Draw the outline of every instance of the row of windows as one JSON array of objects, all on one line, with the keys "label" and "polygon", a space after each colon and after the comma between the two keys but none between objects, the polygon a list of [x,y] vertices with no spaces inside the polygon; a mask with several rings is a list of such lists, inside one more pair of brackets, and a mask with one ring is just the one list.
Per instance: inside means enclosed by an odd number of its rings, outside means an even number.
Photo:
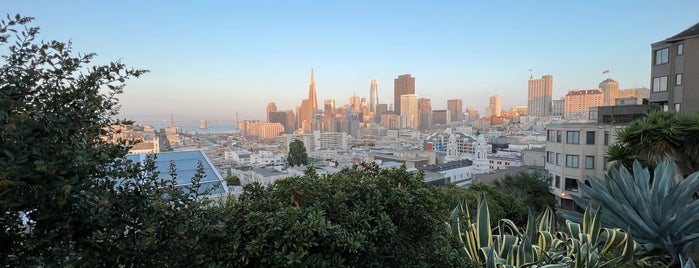
[{"label": "row of windows", "polygon": [[[580,144],[580,131],[566,131],[566,144]],[[547,135],[547,141],[552,142],[556,142],[561,143],[562,130],[548,130]],[[596,141],[596,131],[585,131],[585,144],[590,145],[594,145]],[[604,131],[604,145],[609,145],[609,131]]]},{"label": "row of windows", "polygon": [[[578,190],[578,182],[576,179],[570,178],[565,178],[564,187],[566,191],[577,192]],[[560,183],[561,185],[561,177],[557,175],[556,174],[554,182],[555,187],[559,189],[561,188]]]},{"label": "row of windows", "polygon": [[[655,51],[654,55],[655,59],[655,65],[657,65],[664,64],[669,62],[669,48],[665,48],[656,50]],[[680,43],[676,45],[676,49],[677,53],[678,56],[683,55],[683,43]]]},{"label": "row of windows", "polygon": [[[653,83],[652,90],[654,92],[660,92],[667,91],[668,89],[668,76],[662,76],[658,77],[654,77],[653,79]],[[677,86],[681,86],[682,84],[682,73],[677,73],[675,79],[675,85]]]},{"label": "row of windows", "polygon": [[[580,168],[580,155],[566,154],[565,166],[571,168]],[[558,165],[560,166],[561,164],[562,157],[561,153],[555,153],[547,150],[547,163]],[[595,156],[585,156],[584,165],[585,169],[595,169]]]}]

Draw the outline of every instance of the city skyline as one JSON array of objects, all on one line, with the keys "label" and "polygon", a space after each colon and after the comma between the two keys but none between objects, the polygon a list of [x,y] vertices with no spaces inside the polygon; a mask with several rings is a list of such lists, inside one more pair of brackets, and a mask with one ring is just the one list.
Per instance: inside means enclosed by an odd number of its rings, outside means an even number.
[{"label": "city skyline", "polygon": [[447,99],[462,99],[464,108],[470,105],[484,114],[490,95],[501,95],[503,109],[526,104],[528,69],[532,69],[535,77],[549,74],[555,77],[553,98],[557,99],[573,89],[593,88],[607,77],[601,71],[610,70],[609,77],[619,82],[619,89],[649,86],[651,44],[695,24],[696,18],[692,11],[699,8],[697,1],[681,1],[671,4],[649,1],[635,1],[568,3],[477,3],[443,2],[425,4],[396,2],[315,3],[310,1],[263,3],[241,3],[87,2],[72,6],[48,1],[4,3],[6,13],[36,17],[34,25],[41,27],[40,39],[47,40],[73,41],[75,52],[97,52],[96,65],[119,59],[129,66],[151,70],[145,77],[128,81],[120,102],[122,115],[137,120],[137,116],[150,115],[163,120],[171,113],[184,120],[233,120],[238,112],[241,119],[265,119],[265,105],[274,101],[279,110],[294,110],[308,92],[308,71],[314,67],[317,89],[317,100],[334,99],[340,107],[354,93],[369,100],[369,86],[372,79],[377,79],[380,103],[391,104],[393,92],[391,80],[402,74],[410,74],[416,78],[415,92],[418,97],[430,98],[434,110],[446,109]]}]

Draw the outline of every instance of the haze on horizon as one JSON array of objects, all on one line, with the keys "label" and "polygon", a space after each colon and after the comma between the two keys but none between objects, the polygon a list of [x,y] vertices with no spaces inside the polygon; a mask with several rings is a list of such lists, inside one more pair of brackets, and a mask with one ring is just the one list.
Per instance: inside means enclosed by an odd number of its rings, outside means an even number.
[{"label": "haze on horizon", "polygon": [[371,79],[378,79],[380,103],[393,103],[393,78],[408,73],[416,78],[416,95],[432,99],[432,109],[445,109],[447,99],[462,99],[465,106],[473,106],[483,114],[489,96],[500,93],[503,109],[526,104],[528,70],[532,68],[535,79],[547,73],[554,76],[554,100],[569,90],[595,88],[606,76],[601,71],[610,69],[610,77],[620,83],[620,88],[648,87],[650,70],[650,44],[664,39],[696,23],[699,1],[683,0],[674,2],[648,1],[521,2],[509,1],[469,3],[465,1],[414,2],[408,1],[358,1],[331,3],[311,1],[260,1],[220,3],[214,2],[125,1],[119,2],[88,1],[70,4],[54,1],[3,1],[4,13],[36,17],[33,25],[41,27],[40,39],[72,41],[76,52],[97,52],[96,64],[119,60],[134,68],[149,69],[151,73],[128,82],[120,103],[122,116],[134,119],[163,120],[173,113],[178,120],[234,120],[237,112],[241,119],[263,119],[266,104],[274,101],[280,110],[293,110],[308,93],[310,70],[314,68],[318,100],[335,99],[338,106],[346,104],[353,94],[368,98]]}]

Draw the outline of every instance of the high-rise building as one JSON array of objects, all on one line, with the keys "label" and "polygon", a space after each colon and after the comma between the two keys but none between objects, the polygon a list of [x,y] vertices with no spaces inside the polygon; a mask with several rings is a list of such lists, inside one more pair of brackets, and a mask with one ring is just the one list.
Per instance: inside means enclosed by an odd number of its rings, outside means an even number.
[{"label": "high-rise building", "polygon": [[699,111],[699,22],[689,28],[667,39],[652,44],[651,71],[651,85],[650,102],[659,105],[663,111],[676,111],[686,114],[693,114]]},{"label": "high-rise building", "polygon": [[349,104],[350,110],[354,113],[359,113],[361,110],[361,98],[358,96],[354,95],[349,98]]},{"label": "high-rise building", "polygon": [[589,110],[591,107],[604,106],[610,106],[608,105],[603,105],[606,100],[606,97],[600,89],[590,89],[588,90],[570,90],[564,97],[564,117],[571,119],[575,118],[580,119],[589,118]]},{"label": "high-rise building", "polygon": [[271,102],[267,105],[266,110],[267,122],[270,122],[270,113],[272,112],[276,112],[277,110],[276,104],[273,102]]},{"label": "high-rise building", "polygon": [[273,111],[268,114],[269,119],[268,120],[269,123],[277,123],[281,124],[284,128],[284,132],[288,134],[293,133],[294,128],[293,119],[293,114],[291,117],[291,121],[288,114],[288,113],[292,111]]},{"label": "high-rise building", "polygon": [[540,79],[535,79],[534,80],[532,76],[528,81],[528,112],[530,116],[547,117],[551,115],[551,111],[552,109],[551,104],[552,100],[553,78],[551,75],[545,75]]},{"label": "high-rise building", "polygon": [[490,97],[489,100],[489,105],[486,109],[486,117],[493,117],[493,116],[497,117],[501,116],[501,99],[498,93],[495,95]]},{"label": "high-rise building", "polygon": [[449,110],[434,110],[432,113],[432,124],[434,125],[438,124],[444,126],[451,122],[450,121]]},{"label": "high-rise building", "polygon": [[466,113],[468,117],[467,119],[471,121],[474,121],[480,118],[479,113],[479,112],[472,107],[471,106],[467,106],[466,109]]},{"label": "high-rise building", "polygon": [[374,113],[376,123],[377,122],[381,122],[381,116],[385,113],[389,111],[388,106],[388,104],[384,104],[386,103],[382,104],[376,104],[376,110]]},{"label": "high-rise building", "polygon": [[432,113],[431,100],[428,98],[419,98],[418,101],[419,119],[418,117],[419,125],[419,130],[427,130],[431,128],[432,124]]},{"label": "high-rise building", "polygon": [[462,120],[463,120],[463,107],[462,105],[463,103],[461,99],[449,99],[451,100],[447,100],[447,110],[449,111],[450,115],[450,121],[453,122],[458,122]]},{"label": "high-rise building", "polygon": [[303,129],[305,133],[310,133],[312,130],[313,122],[313,118],[314,114],[318,111],[318,107],[316,95],[316,87],[314,77],[313,68],[311,72],[308,98],[303,100],[300,107],[299,112],[299,128]]},{"label": "high-rise building", "polygon": [[378,87],[376,78],[371,80],[370,90],[370,94],[369,105],[370,111],[375,113],[376,111],[376,106],[379,102],[378,97]]},{"label": "high-rise building", "polygon": [[615,104],[615,100],[619,97],[619,83],[613,79],[607,78],[598,85],[603,95],[603,104],[598,106],[612,106]]},{"label": "high-rise building", "polygon": [[401,128],[418,128],[418,118],[419,114],[418,109],[418,99],[417,95],[413,94],[402,94],[400,104],[401,110],[400,114],[401,118]]},{"label": "high-rise building", "polygon": [[325,116],[334,117],[335,115],[335,100],[331,99],[326,99],[328,100],[324,100],[324,108],[323,113]]},{"label": "high-rise building", "polygon": [[394,101],[393,105],[394,109],[392,110],[397,113],[401,113],[401,95],[411,94],[415,94],[415,78],[409,74],[405,74],[397,77],[394,81]]}]

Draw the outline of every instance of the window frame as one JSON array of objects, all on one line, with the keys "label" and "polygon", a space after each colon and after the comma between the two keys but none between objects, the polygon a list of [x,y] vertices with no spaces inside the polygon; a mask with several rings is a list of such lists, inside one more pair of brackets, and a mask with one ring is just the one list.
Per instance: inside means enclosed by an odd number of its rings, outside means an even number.
[{"label": "window frame", "polygon": [[[578,182],[577,179],[571,178],[565,178],[564,185],[565,190],[567,191],[574,192],[578,192],[579,190]],[[571,182],[570,185],[568,184],[569,180]]]},{"label": "window frame", "polygon": [[559,166],[561,166],[562,158],[562,154],[560,153],[556,153],[556,162],[555,164]]},{"label": "window frame", "polygon": [[589,145],[594,145],[596,141],[596,131],[586,131],[586,144]]},{"label": "window frame", "polygon": [[594,164],[595,158],[595,156],[592,156],[588,155],[586,156],[585,157],[585,169],[594,169],[595,163]]},{"label": "window frame", "polygon": [[580,144],[580,131],[566,131],[566,143],[569,144]]},{"label": "window frame", "polygon": [[566,154],[566,156],[565,167],[570,168],[579,168],[579,155],[570,154]]},{"label": "window frame", "polygon": [[561,143],[562,141],[562,130],[557,130],[556,133],[556,141],[557,143]]},{"label": "window frame", "polygon": [[667,64],[669,61],[669,47],[664,48],[658,49],[654,51],[654,65],[658,65]]},{"label": "window frame", "polygon": [[676,45],[677,55],[679,56],[684,54],[683,51],[683,43],[679,43]]},{"label": "window frame", "polygon": [[675,85],[678,86],[682,86],[682,78],[683,74],[682,73],[678,73],[677,75],[676,73],[675,81]]},{"label": "window frame", "polygon": [[555,175],[555,187],[559,189],[562,187],[560,187],[561,177],[559,175]]},{"label": "window frame", "polygon": [[668,90],[667,82],[668,76],[659,76],[653,78],[652,92],[667,92]]}]

